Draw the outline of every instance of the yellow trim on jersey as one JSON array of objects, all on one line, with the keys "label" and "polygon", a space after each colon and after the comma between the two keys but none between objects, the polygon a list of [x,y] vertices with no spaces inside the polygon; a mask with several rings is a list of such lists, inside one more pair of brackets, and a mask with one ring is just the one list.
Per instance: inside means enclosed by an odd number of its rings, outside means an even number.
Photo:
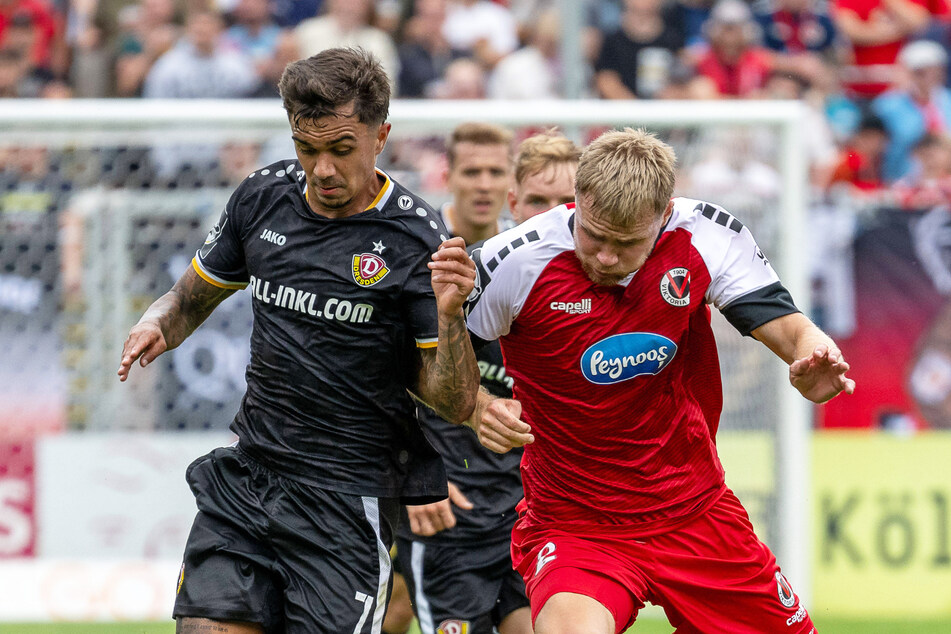
[{"label": "yellow trim on jersey", "polygon": [[417,347],[420,348],[427,349],[437,347],[438,341],[437,339],[433,339],[419,340],[417,338],[416,343]]},{"label": "yellow trim on jersey", "polygon": [[385,177],[385,181],[383,185],[375,198],[368,207],[366,207],[365,211],[372,209],[379,203],[392,185],[390,178],[384,173],[379,170],[376,170],[376,173],[380,175]]},{"label": "yellow trim on jersey", "polygon": [[219,288],[228,289],[244,289],[248,284],[248,282],[227,282],[213,277],[202,269],[197,257],[193,257],[192,262],[192,266],[201,278],[210,284]]}]

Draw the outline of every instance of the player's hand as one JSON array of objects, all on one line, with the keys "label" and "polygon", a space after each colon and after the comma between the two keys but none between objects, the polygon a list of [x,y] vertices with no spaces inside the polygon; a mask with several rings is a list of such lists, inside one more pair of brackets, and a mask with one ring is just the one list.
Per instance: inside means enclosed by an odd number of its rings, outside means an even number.
[{"label": "player's hand", "polygon": [[483,407],[478,407],[470,425],[476,433],[479,441],[486,448],[497,453],[505,453],[516,447],[520,447],[534,442],[534,437],[531,433],[531,427],[519,418],[523,409],[519,400],[495,398]]},{"label": "player's hand", "polygon": [[846,373],[850,368],[849,364],[843,359],[840,351],[836,347],[830,348],[823,344],[818,344],[812,354],[804,358],[795,360],[790,366],[789,372],[790,382],[806,398],[816,403],[824,403],[843,391],[851,395],[855,388],[855,381],[846,377]]},{"label": "player's hand", "polygon": [[456,519],[452,509],[452,504],[465,510],[471,510],[473,505],[452,482],[448,482],[448,499],[426,505],[406,505],[407,513],[409,518],[411,531],[415,534],[423,536],[431,536],[441,531],[454,527],[456,523]]},{"label": "player's hand", "polygon": [[446,315],[456,315],[462,308],[463,304],[474,287],[476,275],[476,269],[473,261],[466,252],[464,239],[456,237],[442,243],[437,252],[433,254],[432,261],[428,265],[432,272],[431,281],[440,313]]},{"label": "player's hand", "polygon": [[132,364],[138,359],[141,367],[145,367],[161,354],[167,350],[167,345],[164,335],[158,325],[152,322],[147,321],[138,323],[132,328],[124,345],[122,356],[118,372],[119,379],[124,382],[128,377]]}]

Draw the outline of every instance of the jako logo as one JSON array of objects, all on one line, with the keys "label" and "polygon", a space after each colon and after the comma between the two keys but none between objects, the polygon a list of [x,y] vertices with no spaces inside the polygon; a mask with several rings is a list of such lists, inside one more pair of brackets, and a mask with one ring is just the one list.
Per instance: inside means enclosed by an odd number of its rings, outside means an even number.
[{"label": "jako logo", "polygon": [[675,343],[666,337],[653,333],[624,333],[609,337],[596,343],[588,348],[581,357],[581,370],[586,379],[595,384],[604,385],[621,382],[642,375],[656,375],[669,363],[676,353],[677,347]]},{"label": "jako logo", "polygon": [[259,237],[260,238],[281,246],[286,243],[286,236],[280,234],[266,228]]}]

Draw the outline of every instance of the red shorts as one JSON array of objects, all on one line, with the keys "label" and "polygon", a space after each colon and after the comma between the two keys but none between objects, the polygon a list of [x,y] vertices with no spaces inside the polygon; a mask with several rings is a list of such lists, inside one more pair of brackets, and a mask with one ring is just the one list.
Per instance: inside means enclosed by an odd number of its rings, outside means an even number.
[{"label": "red shorts", "polygon": [[608,537],[535,526],[524,527],[521,521],[516,524],[512,540],[513,563],[525,580],[534,622],[547,600],[557,593],[570,592],[595,598],[613,614],[618,634],[629,628],[646,601],[662,607],[678,634],[701,633],[760,634],[764,633],[813,634],[815,630],[809,615],[781,573],[773,554],[755,535],[744,508],[729,489],[712,507],[696,518],[667,532],[636,539]]}]

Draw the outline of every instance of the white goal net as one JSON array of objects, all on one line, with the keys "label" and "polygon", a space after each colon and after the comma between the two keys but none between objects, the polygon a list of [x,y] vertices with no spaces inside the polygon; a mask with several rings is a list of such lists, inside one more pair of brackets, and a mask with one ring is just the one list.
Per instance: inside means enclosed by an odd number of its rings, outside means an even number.
[{"label": "white goal net", "polygon": [[[115,374],[124,337],[141,312],[182,273],[236,184],[257,166],[294,155],[287,123],[279,102],[137,101],[0,102],[0,389],[0,437],[69,432],[138,432],[151,434],[226,430],[243,394],[251,315],[247,293],[231,296],[183,346],[162,358],[146,372],[133,372],[128,385],[119,383]],[[609,126],[645,126],[675,147],[679,160],[677,193],[721,204],[749,227],[802,309],[808,310],[807,264],[802,260],[801,237],[805,202],[805,160],[798,136],[799,104],[784,102],[432,102],[394,102],[391,107],[392,134],[379,166],[436,206],[448,198],[440,179],[445,139],[452,127],[464,121],[491,121],[511,127],[518,137],[556,125],[582,144]],[[725,406],[718,441],[727,471],[727,480],[747,506],[759,533],[773,548],[798,592],[808,597],[809,573],[807,448],[810,410],[788,383],[785,365],[759,344],[739,336],[717,314],[715,322],[723,369]]]}]

